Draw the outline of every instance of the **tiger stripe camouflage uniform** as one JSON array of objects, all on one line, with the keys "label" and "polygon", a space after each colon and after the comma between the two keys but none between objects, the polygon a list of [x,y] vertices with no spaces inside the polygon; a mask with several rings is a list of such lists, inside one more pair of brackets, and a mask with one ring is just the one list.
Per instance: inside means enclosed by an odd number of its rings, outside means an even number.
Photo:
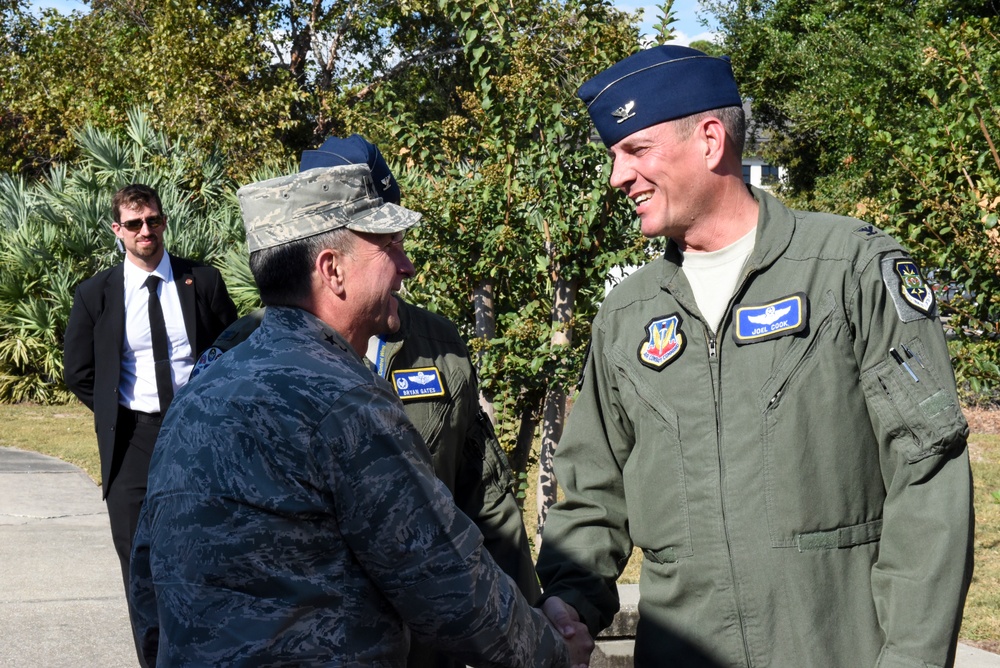
[{"label": "tiger stripe camouflage uniform", "polygon": [[338,333],[302,309],[270,307],[260,327],[245,343],[222,356],[177,395],[166,419],[151,465],[149,490],[134,545],[132,598],[138,612],[137,627],[147,657],[171,665],[281,665],[404,666],[410,633],[472,664],[490,666],[567,666],[567,648],[540,612],[530,607],[484,549],[479,531],[456,507],[432,471],[428,453],[388,384],[374,375]]}]

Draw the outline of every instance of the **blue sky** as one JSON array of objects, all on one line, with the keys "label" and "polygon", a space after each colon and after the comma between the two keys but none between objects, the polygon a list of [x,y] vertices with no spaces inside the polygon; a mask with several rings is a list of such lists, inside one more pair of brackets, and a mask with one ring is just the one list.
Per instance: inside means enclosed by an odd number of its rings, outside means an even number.
[{"label": "blue sky", "polygon": [[[674,25],[677,35],[677,41],[682,44],[686,44],[692,41],[711,38],[711,32],[701,25],[699,14],[704,14],[698,0],[674,0],[674,11],[677,21]],[[644,34],[652,32],[652,27],[657,21],[659,11],[656,3],[642,0],[615,0],[615,4],[618,8],[629,11],[644,10],[640,28]]]},{"label": "blue sky", "polygon": [[[700,23],[699,18],[700,5],[699,0],[675,0],[675,14],[678,20],[675,26],[679,43],[685,44],[698,39],[707,39],[711,36]],[[615,4],[621,9],[629,11],[644,10],[644,15],[641,25],[644,33],[651,32],[653,24],[657,21],[657,7],[655,2],[636,0],[615,0]],[[31,4],[37,8],[52,7],[63,13],[68,13],[74,10],[87,11],[87,6],[76,0],[34,0]]]}]

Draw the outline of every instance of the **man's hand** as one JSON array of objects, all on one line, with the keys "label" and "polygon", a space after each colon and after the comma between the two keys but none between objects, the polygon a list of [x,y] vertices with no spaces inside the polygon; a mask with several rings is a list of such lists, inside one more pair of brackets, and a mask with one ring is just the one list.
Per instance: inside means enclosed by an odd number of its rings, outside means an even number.
[{"label": "man's hand", "polygon": [[585,624],[581,622],[577,611],[558,597],[552,597],[545,600],[542,606],[542,610],[549,620],[562,636],[570,650],[571,668],[588,668],[590,657],[595,645]]}]

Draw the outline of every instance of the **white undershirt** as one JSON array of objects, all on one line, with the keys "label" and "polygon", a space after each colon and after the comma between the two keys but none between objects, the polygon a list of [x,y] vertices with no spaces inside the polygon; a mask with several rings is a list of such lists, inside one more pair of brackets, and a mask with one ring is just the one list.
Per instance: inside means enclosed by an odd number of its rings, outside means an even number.
[{"label": "white undershirt", "polygon": [[164,253],[163,257],[154,272],[146,272],[126,258],[124,264],[125,327],[121,357],[122,361],[119,385],[119,403],[133,410],[149,413],[159,412],[148,310],[148,291],[143,285],[151,273],[161,278],[158,292],[166,326],[174,392],[187,381],[194,363],[191,343],[188,338],[176,285],[174,281],[168,253]]},{"label": "white undershirt", "polygon": [[706,322],[713,332],[717,332],[729,302],[734,293],[742,270],[754,247],[756,227],[743,237],[731,244],[719,250],[706,252],[694,252],[690,251],[683,253],[683,262],[682,269],[690,285],[698,307]]}]

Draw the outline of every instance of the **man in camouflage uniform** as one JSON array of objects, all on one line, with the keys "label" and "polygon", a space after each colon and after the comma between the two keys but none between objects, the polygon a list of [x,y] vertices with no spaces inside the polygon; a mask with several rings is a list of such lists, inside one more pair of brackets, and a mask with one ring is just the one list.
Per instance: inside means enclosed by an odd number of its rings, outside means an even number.
[{"label": "man in camouflage uniform", "polygon": [[[485,546],[502,570],[513,578],[522,594],[530,603],[539,599],[540,591],[520,510],[513,492],[513,475],[489,419],[478,404],[478,385],[467,347],[454,324],[442,317],[397,298],[400,327],[397,331],[374,337],[369,349],[372,363],[381,377],[389,379],[401,400],[406,413],[428,446],[436,476],[445,483],[459,508],[474,522],[483,535]],[[196,370],[199,374],[224,353],[248,338],[260,325],[267,309],[259,309],[233,323],[203,355]],[[465,665],[415,639],[411,644],[407,665],[413,668],[447,668]]]},{"label": "man in camouflage uniform", "polygon": [[[174,665],[280,665],[403,666],[411,634],[478,665],[568,666],[570,650],[540,612],[531,608],[482,547],[482,538],[433,475],[427,451],[390,387],[361,361],[371,336],[399,327],[394,292],[414,270],[402,248],[402,235],[420,216],[377,198],[367,165],[312,170],[239,189],[254,276],[268,310],[259,329],[245,343],[225,355],[176,395],[151,463],[149,487],[135,542],[131,591],[140,643],[148,660]],[[561,625],[581,666],[590,650],[585,629]]]},{"label": "man in camouflage uniform", "polygon": [[[479,392],[475,371],[466,345],[454,324],[442,317],[397,298],[399,329],[370,338],[367,356],[381,377],[390,380],[408,416],[429,447],[436,476],[445,483],[459,508],[474,522],[483,535],[485,546],[502,570],[512,577],[530,604],[538,599],[540,591],[519,506],[513,491],[513,476],[490,421],[479,404]],[[304,152],[299,170],[354,164],[368,164],[377,193],[386,202],[400,204],[400,188],[377,147],[358,135],[344,138],[329,137],[318,150]],[[264,318],[265,309],[259,309],[233,323],[200,358],[193,375],[197,375],[222,354],[248,338]],[[416,668],[455,668],[462,664],[416,640],[412,643],[407,665]]]}]

